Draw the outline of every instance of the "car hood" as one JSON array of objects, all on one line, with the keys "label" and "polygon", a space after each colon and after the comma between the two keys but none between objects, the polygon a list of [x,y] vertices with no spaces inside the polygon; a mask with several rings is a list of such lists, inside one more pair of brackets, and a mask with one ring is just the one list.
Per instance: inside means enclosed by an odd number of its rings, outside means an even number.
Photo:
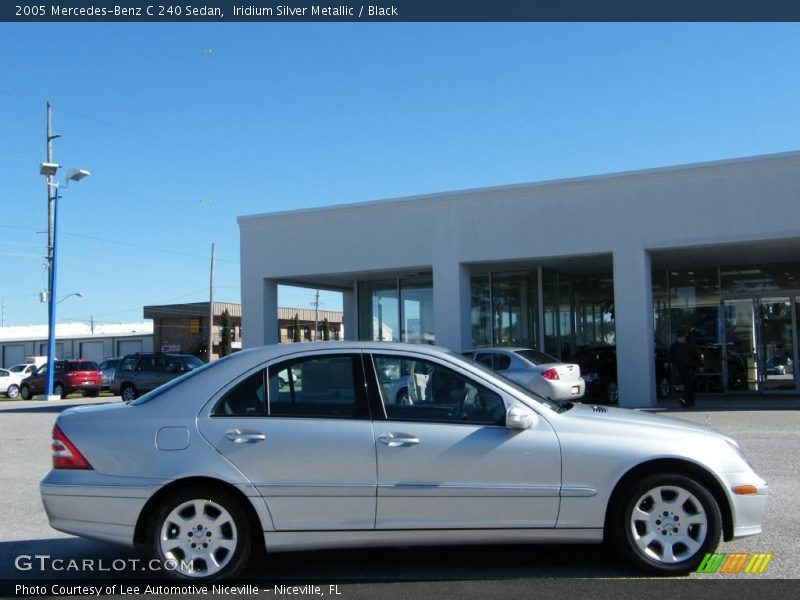
[{"label": "car hood", "polygon": [[622,427],[629,426],[639,428],[646,427],[658,431],[678,431],[696,433],[725,439],[735,443],[731,438],[710,427],[678,418],[636,410],[588,404],[576,403],[574,407],[565,414],[577,419],[583,419],[607,423]]}]

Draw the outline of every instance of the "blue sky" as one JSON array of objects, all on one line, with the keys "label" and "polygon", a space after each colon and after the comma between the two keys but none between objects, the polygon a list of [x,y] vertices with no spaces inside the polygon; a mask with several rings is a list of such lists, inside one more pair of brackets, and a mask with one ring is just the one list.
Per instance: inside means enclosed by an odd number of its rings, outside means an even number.
[{"label": "blue sky", "polygon": [[[53,102],[56,163],[89,169],[93,176],[68,188],[60,206],[59,297],[78,290],[85,295],[59,305],[59,318],[105,322],[140,321],[142,305],[207,300],[210,242],[217,246],[216,299],[236,302],[240,300],[238,215],[258,213],[465,188],[517,183],[800,149],[800,25],[791,24],[0,24],[0,31],[0,297],[5,303],[5,325],[46,323],[46,307],[36,297],[45,287],[46,190],[37,166],[44,160],[45,102]],[[285,306],[309,307],[314,292],[283,289],[278,302]],[[323,294],[323,308],[340,309],[342,300],[336,294]],[[297,231],[298,245],[314,233]],[[358,251],[357,240],[341,240]]]}]

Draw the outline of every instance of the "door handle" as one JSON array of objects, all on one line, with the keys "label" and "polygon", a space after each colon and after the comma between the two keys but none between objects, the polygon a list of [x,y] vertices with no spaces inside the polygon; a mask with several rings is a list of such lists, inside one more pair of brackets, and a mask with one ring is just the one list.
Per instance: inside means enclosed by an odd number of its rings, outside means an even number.
[{"label": "door handle", "polygon": [[378,440],[385,445],[392,447],[396,447],[410,445],[415,445],[420,443],[419,438],[403,433],[388,433],[378,436]]},{"label": "door handle", "polygon": [[225,432],[226,438],[235,443],[253,443],[265,440],[266,434],[255,431],[251,431],[236,429],[232,429]]}]

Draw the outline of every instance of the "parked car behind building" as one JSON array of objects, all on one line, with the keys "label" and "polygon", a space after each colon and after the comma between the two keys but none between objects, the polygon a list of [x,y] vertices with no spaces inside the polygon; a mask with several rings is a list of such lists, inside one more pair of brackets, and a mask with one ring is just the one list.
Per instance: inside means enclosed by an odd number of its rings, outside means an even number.
[{"label": "parked car behind building", "polygon": [[122,396],[124,401],[130,401],[189,371],[206,364],[196,357],[190,355],[176,354],[146,353],[138,353],[125,356],[118,364],[109,387],[113,394]]}]

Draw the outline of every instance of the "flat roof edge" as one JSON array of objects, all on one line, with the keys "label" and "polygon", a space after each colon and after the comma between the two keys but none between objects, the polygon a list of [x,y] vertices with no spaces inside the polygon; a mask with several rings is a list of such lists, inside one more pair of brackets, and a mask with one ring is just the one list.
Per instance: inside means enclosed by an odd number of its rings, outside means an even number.
[{"label": "flat roof edge", "polygon": [[492,192],[565,185],[573,183],[587,183],[662,174],[673,172],[709,169],[732,166],[740,164],[758,164],[766,162],[779,162],[785,160],[800,159],[800,149],[786,152],[765,154],[667,166],[573,177],[477,188],[471,188],[354,202],[237,216],[237,222],[240,226],[250,222],[280,216],[296,216],[342,210],[381,206],[407,202],[416,202]]}]

